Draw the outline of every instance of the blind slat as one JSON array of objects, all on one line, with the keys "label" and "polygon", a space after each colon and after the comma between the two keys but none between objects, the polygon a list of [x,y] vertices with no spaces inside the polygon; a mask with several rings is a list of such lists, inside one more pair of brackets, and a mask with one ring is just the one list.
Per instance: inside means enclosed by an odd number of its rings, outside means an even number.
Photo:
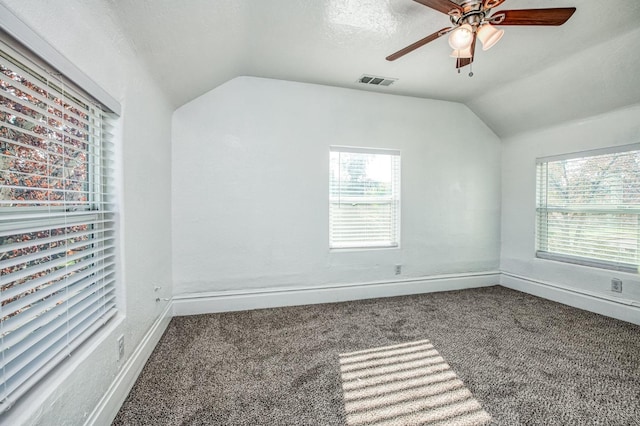
[{"label": "blind slat", "polygon": [[[49,220],[44,214],[41,219],[45,219],[47,223],[41,223],[35,226],[25,227],[17,227],[15,226],[11,229],[7,229],[6,226],[4,231],[0,231],[0,237],[14,237],[18,235],[42,232],[49,232],[58,228],[82,226],[87,224],[83,217],[76,217],[72,220],[63,216],[55,220]],[[94,225],[112,224],[113,220],[102,218],[98,220],[92,220],[89,224]],[[11,244],[12,242],[5,239],[3,243]],[[2,210],[0,210],[0,217],[2,217]],[[2,223],[0,220],[0,228],[2,228]]]},{"label": "blind slat", "polygon": [[[13,242],[6,243],[3,247],[5,251],[10,251],[23,249],[28,247],[32,247],[62,241],[68,238],[66,233],[62,233],[57,235],[49,237],[39,238],[32,240]],[[99,228],[97,229],[90,229],[86,231],[78,232],[74,232],[74,238],[82,237],[93,234],[105,234],[116,230],[113,228]]]},{"label": "blind slat", "polygon": [[[94,332],[106,322],[106,320],[115,315],[115,306],[112,302],[105,305],[105,314],[101,316],[96,316],[70,332],[68,341],[60,342],[58,346],[54,347],[30,364],[20,374],[10,378],[5,383],[5,399],[10,397],[17,398],[22,394],[14,395],[21,388],[25,389],[23,393],[31,386],[52,369],[58,363],[70,354],[80,344],[79,337],[85,334],[85,339],[89,337]],[[37,379],[32,381],[33,378]]]},{"label": "blind slat", "polygon": [[[65,311],[85,299],[89,295],[85,294],[76,294],[68,299],[68,306],[58,305],[54,305],[52,309],[44,311],[41,315],[34,317],[28,322],[24,324],[19,328],[3,336],[1,350],[4,351],[33,336],[37,340],[38,336],[34,332],[48,323]],[[105,287],[105,291],[111,291],[116,280],[112,276],[115,272],[106,272],[100,276],[101,287]]]},{"label": "blind slat", "polygon": [[40,263],[36,264],[24,269],[18,269],[17,271],[5,274],[5,276],[9,282],[16,281],[29,277],[33,275],[43,273],[49,270],[53,269],[57,270],[56,266],[74,264],[73,262],[83,260],[86,258],[93,258],[94,255],[100,254],[114,247],[113,245],[104,247],[100,246],[73,255],[53,259]]},{"label": "blind slat", "polygon": [[[67,234],[67,239],[76,239],[80,237],[87,237],[87,239],[81,239],[72,243],[68,243],[53,246],[49,245],[49,249],[43,249],[27,255],[19,255],[7,260],[0,262],[0,268],[8,268],[22,264],[28,263],[45,258],[53,257],[58,260],[64,258],[67,263],[72,260],[66,256],[55,256],[71,251],[78,251],[81,247],[92,246],[114,238],[109,236],[95,236],[100,232],[96,231],[87,235],[83,232],[81,236],[74,233]],[[80,251],[81,253],[85,251]]]},{"label": "blind slat", "polygon": [[[99,276],[103,268],[99,266],[95,266],[95,262],[87,262],[86,269],[76,269],[69,271],[65,269],[60,269],[65,273],[56,281],[50,281],[46,287],[40,285],[39,287],[31,285],[24,289],[20,294],[27,294],[22,297],[16,299],[6,304],[3,308],[3,315],[8,316],[17,312],[21,313],[28,308],[33,311],[24,315],[17,315],[12,318],[20,318],[37,315],[35,308],[41,300],[45,300],[52,295],[58,293],[62,290],[67,290],[79,288],[85,288],[80,284],[76,287],[76,283],[83,283],[90,286],[92,280],[88,282],[82,281],[86,278],[94,278]],[[10,331],[14,324],[9,319],[4,329]]]},{"label": "blind slat", "polygon": [[[19,74],[34,87],[38,87],[46,91],[57,97],[64,97],[67,103],[71,104],[76,110],[83,110],[85,117],[72,111],[69,112],[74,114],[74,117],[91,125],[89,118],[99,119],[100,117],[94,114],[86,105],[75,100],[83,97],[80,95],[76,95],[69,91],[66,96],[54,86],[47,86],[46,81],[50,79],[59,85],[62,81],[60,78],[52,78],[52,74],[47,75],[37,74],[34,70],[38,67],[26,68],[24,65],[27,61],[13,59],[18,56],[13,51],[11,58],[4,53],[0,54],[0,65]],[[18,87],[22,92],[27,92],[32,96],[49,106],[56,107],[61,107],[50,99],[45,97],[38,91],[12,79],[13,84],[19,83]]]},{"label": "blind slat", "polygon": [[[43,337],[38,339],[34,338],[22,341],[18,344],[12,346],[5,350],[4,366],[11,365],[10,369],[4,372],[8,376],[12,376],[18,370],[22,369],[29,361],[29,357],[33,358],[39,356],[45,348],[57,339],[61,335],[65,335],[67,327],[80,317],[87,308],[98,303],[96,308],[101,308],[104,304],[102,299],[110,299],[114,296],[112,290],[108,294],[103,294],[103,287],[98,289],[94,293],[84,294],[82,293],[78,295],[78,300],[74,300],[74,304],[70,306],[62,312],[58,312],[56,317],[48,322],[45,326],[38,329],[39,334]],[[33,350],[36,346],[40,346],[40,350]],[[28,357],[23,356],[27,353]]]}]

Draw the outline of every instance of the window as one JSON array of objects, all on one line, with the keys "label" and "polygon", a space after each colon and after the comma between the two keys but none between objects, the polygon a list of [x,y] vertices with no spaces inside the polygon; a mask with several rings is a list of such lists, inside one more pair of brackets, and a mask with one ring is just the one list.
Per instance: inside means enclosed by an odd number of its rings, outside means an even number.
[{"label": "window", "polygon": [[330,248],[356,248],[395,247],[399,246],[400,226],[400,151],[343,147],[330,147]]},{"label": "window", "polygon": [[633,150],[603,153],[602,151],[571,158],[538,160],[537,169],[537,257],[624,271],[637,271],[639,261],[640,181],[640,147],[634,146]]},{"label": "window", "polygon": [[115,221],[112,202],[112,148],[107,136],[106,115],[100,108],[70,88],[68,83],[58,76],[42,71],[40,67],[0,44],[0,342],[2,354],[0,394],[0,413],[7,408],[115,314]]}]

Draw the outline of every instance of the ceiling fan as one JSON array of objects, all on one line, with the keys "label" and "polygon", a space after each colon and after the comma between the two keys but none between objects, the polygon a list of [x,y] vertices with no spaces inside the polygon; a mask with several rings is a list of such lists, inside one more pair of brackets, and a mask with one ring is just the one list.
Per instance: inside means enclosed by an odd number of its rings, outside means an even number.
[{"label": "ceiling fan", "polygon": [[443,13],[449,15],[452,26],[440,30],[386,57],[387,61],[393,61],[432,41],[444,35],[449,34],[449,44],[454,49],[451,56],[456,58],[456,66],[458,70],[463,67],[469,65],[473,62],[477,38],[482,42],[483,50],[487,50],[496,44],[504,34],[504,30],[498,29],[493,25],[521,25],[558,26],[563,24],[572,16],[576,9],[575,7],[537,9],[503,10],[492,13],[492,9],[501,5],[505,0],[463,0],[456,3],[450,0],[413,0],[419,3]]}]

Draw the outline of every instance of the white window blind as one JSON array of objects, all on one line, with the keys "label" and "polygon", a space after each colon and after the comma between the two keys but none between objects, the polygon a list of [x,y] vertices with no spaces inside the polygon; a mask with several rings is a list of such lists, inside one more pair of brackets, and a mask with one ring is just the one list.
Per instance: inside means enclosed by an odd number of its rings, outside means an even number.
[{"label": "white window blind", "polygon": [[395,247],[399,245],[400,229],[400,151],[342,147],[330,147],[330,248],[350,248]]},{"label": "white window blind", "polygon": [[70,88],[60,76],[49,74],[7,47],[0,45],[0,325],[1,364],[0,412],[7,410],[25,392],[115,314],[115,217],[113,209],[112,150],[108,130],[108,119],[101,109]]},{"label": "white window blind", "polygon": [[537,166],[537,257],[625,271],[637,271],[639,262],[640,226],[640,151],[635,150],[548,161],[540,160]]}]

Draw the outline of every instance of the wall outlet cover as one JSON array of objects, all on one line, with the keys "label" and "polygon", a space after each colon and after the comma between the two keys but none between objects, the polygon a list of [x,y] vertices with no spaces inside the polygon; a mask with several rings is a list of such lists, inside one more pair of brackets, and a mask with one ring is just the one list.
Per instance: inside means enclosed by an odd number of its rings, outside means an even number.
[{"label": "wall outlet cover", "polygon": [[611,291],[620,293],[621,291],[622,293],[622,280],[615,278],[614,277],[611,281]]}]

